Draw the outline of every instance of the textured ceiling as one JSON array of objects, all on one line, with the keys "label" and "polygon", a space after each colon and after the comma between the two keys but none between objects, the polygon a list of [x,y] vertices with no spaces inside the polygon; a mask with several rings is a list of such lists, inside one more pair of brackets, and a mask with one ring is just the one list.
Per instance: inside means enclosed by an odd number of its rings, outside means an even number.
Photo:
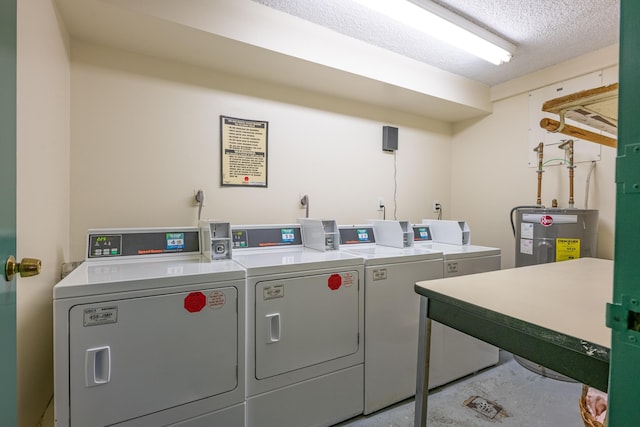
[{"label": "textured ceiling", "polygon": [[491,85],[501,83],[613,44],[618,43],[619,0],[440,0],[434,1],[518,46],[513,58],[509,63],[498,66],[483,61],[412,29],[407,28],[350,0],[251,0],[355,38],[454,73]]}]

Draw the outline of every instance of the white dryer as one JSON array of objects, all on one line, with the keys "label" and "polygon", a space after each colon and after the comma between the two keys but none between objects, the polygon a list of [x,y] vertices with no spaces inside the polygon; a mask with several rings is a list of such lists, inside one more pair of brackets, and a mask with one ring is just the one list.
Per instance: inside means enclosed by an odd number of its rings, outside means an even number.
[{"label": "white dryer", "polygon": [[231,259],[211,261],[200,256],[198,227],[185,228],[89,230],[86,260],[54,287],[54,348],[55,426],[63,427],[122,426],[243,427],[245,418],[244,334],[245,330],[245,271]]},{"label": "white dryer", "polygon": [[[468,243],[460,244],[443,243],[434,238],[432,230],[433,225],[425,224],[413,224],[413,237],[415,246],[439,251],[444,254],[444,269],[443,274],[445,278],[497,270],[501,269],[501,250],[497,248],[484,246],[472,245]],[[459,234],[466,236],[465,241],[470,241],[470,232],[466,223],[457,221],[450,221],[461,225],[465,229],[464,234]],[[424,220],[431,223],[434,220]]]},{"label": "white dryer", "polygon": [[[429,377],[429,388],[440,386],[498,363],[499,354],[498,348],[439,323],[433,321],[431,333],[431,353]],[[414,246],[442,252],[444,260],[443,265],[443,278],[452,277],[497,270],[501,268],[501,251],[497,248],[465,244],[460,245],[434,242],[430,226],[426,224],[413,224]],[[466,241],[470,240],[469,228],[464,225],[458,230],[461,236],[465,233]],[[418,357],[423,360],[422,355]]]},{"label": "white dryer", "polygon": [[329,426],[362,413],[363,408],[364,316],[364,293],[361,285],[363,273],[363,259],[335,250],[320,251],[303,247],[301,224],[232,226],[233,259],[247,270],[247,366],[247,427]]},{"label": "white dryer", "polygon": [[365,351],[364,414],[368,414],[413,396],[416,390],[420,296],[414,292],[414,284],[419,281],[442,278],[442,253],[410,247],[402,248],[376,245],[373,225],[339,226],[340,240],[340,250],[362,257],[365,261],[364,285],[365,289]]}]

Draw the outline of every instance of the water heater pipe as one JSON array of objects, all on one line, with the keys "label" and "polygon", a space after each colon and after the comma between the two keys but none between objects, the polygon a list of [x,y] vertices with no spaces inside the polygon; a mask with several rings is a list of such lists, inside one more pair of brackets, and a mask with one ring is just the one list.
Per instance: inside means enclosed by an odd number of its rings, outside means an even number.
[{"label": "water heater pipe", "polygon": [[533,150],[538,153],[538,168],[537,172],[538,176],[537,197],[536,202],[537,206],[542,204],[541,197],[542,175],[543,171],[542,165],[543,167],[543,151],[544,145],[541,141],[538,146]]},{"label": "water heater pipe", "polygon": [[574,171],[575,167],[574,162],[574,153],[573,140],[569,140],[559,146],[559,148],[567,150],[569,159],[569,165],[567,166],[569,169],[569,198],[568,207],[573,209],[574,205]]}]

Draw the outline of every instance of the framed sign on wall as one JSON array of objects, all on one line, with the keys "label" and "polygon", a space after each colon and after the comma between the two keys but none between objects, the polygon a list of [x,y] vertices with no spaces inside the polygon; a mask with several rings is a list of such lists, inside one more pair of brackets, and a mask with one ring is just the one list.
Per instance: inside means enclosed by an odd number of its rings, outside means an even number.
[{"label": "framed sign on wall", "polygon": [[221,186],[267,187],[268,175],[267,161],[268,153],[268,122],[220,116],[221,162]]}]

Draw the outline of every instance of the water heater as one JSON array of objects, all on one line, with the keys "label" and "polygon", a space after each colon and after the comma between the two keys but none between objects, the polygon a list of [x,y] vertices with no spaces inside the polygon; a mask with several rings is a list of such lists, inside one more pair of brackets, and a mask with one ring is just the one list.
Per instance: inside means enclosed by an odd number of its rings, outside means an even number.
[{"label": "water heater", "polygon": [[518,208],[516,212],[515,224],[516,250],[516,256],[515,263],[516,267],[575,259],[579,258],[596,256],[597,242],[598,210],[580,209],[538,208]]}]

